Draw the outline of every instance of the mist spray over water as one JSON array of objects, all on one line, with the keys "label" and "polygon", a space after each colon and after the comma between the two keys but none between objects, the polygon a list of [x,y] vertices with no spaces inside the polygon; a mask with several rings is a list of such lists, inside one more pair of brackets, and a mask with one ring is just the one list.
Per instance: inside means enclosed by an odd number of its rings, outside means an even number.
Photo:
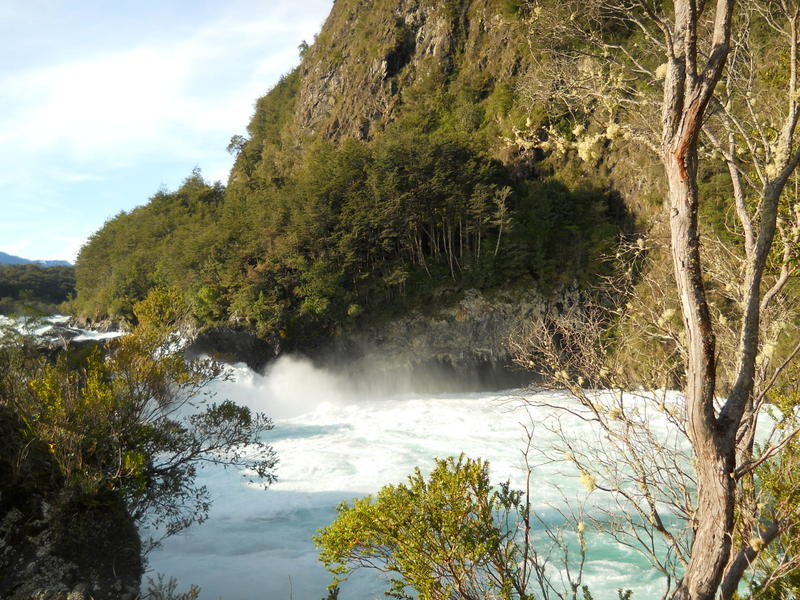
[{"label": "mist spray over water", "polygon": [[254,372],[243,363],[227,367],[227,372],[234,380],[216,383],[216,391],[227,398],[252,410],[265,413],[274,419],[283,419],[300,415],[333,404],[341,404],[346,398],[347,384],[345,379],[331,371],[317,367],[307,358],[286,355],[279,358],[268,366],[263,373]]},{"label": "mist spray over water", "polygon": [[[335,519],[337,503],[378,491],[382,485],[404,481],[417,465],[426,473],[432,468],[434,458],[461,454],[488,459],[493,482],[509,481],[519,490],[524,484],[522,424],[539,423],[553,416],[544,409],[520,409],[523,391],[440,394],[408,392],[421,384],[410,372],[407,382],[381,368],[371,374],[344,372],[318,367],[305,358],[282,356],[261,374],[239,364],[228,369],[235,380],[217,382],[214,389],[220,399],[227,398],[274,417],[276,426],[267,436],[279,454],[278,481],[267,490],[252,484],[238,472],[211,467],[199,474],[215,501],[209,521],[165,542],[163,548],[150,554],[152,570],[177,577],[184,587],[192,582],[204,588],[200,598],[233,600],[290,598],[315,600],[323,597],[330,577],[318,561],[311,535]],[[637,553],[600,536],[591,539],[585,580],[597,598],[616,597],[616,588],[633,588],[640,600],[661,597],[662,583]],[[534,509],[547,518],[564,495],[575,498],[582,493],[578,477],[565,477],[565,466],[551,464],[535,469]],[[341,588],[340,600],[364,600],[384,597],[385,583],[373,572],[359,572]],[[576,422],[571,425],[576,436],[594,436],[591,424]],[[536,428],[536,443],[548,444],[546,429]],[[552,394],[550,404],[563,404],[573,401],[564,395]]]}]

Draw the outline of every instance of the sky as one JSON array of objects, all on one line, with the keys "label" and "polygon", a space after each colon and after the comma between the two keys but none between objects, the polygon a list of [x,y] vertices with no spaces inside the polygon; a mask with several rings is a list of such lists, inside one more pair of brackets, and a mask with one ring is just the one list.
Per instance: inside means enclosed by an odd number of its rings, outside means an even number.
[{"label": "sky", "polygon": [[107,219],[144,203],[160,189],[175,190],[196,166],[207,180],[226,182],[233,159],[225,150],[233,134],[245,134],[256,101],[299,62],[298,45],[306,39],[310,44],[331,8],[334,0],[97,0],[0,0],[0,251],[30,259],[61,259],[73,262],[81,246]]}]

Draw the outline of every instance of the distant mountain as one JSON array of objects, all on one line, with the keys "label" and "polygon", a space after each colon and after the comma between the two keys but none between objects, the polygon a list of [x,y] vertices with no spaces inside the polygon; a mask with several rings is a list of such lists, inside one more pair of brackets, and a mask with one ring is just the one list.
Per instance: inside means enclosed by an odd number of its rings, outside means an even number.
[{"label": "distant mountain", "polygon": [[0,264],[26,264],[32,261],[15,256],[7,254],[3,252],[0,252]]},{"label": "distant mountain", "polygon": [[44,267],[63,266],[73,266],[70,262],[63,260],[31,260],[12,255],[0,251],[0,264],[36,264]]},{"label": "distant mountain", "polygon": [[32,263],[45,267],[54,267],[58,266],[69,267],[74,266],[70,262],[63,260],[33,260]]}]

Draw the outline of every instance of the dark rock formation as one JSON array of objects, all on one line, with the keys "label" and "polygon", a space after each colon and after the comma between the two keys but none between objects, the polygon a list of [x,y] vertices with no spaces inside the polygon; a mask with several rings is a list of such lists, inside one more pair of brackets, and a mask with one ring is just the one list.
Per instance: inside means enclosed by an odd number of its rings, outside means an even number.
[{"label": "dark rock formation", "polygon": [[[334,337],[295,346],[290,350],[307,356],[319,365],[350,375],[349,379],[381,392],[423,392],[492,390],[523,386],[533,381],[532,373],[515,367],[509,344],[510,337],[529,319],[551,313],[558,313],[580,301],[580,290],[576,287],[567,287],[547,298],[535,291],[497,292],[488,297],[475,290],[467,290],[459,302],[430,314],[415,312],[401,318],[351,331],[345,331]],[[187,348],[187,357],[194,358],[205,355],[230,363],[244,362],[253,370],[260,371],[283,351],[279,340],[265,341],[246,331],[225,327],[216,327],[197,332],[184,332],[191,340]]]},{"label": "dark rock formation", "polygon": [[253,370],[259,371],[269,362],[275,358],[280,350],[280,345],[266,341],[247,331],[226,327],[214,327],[197,332],[186,332],[191,340],[186,349],[186,355],[192,359],[204,355],[229,363],[244,362]]},{"label": "dark rock formation", "polygon": [[[110,491],[87,495],[67,490],[51,462],[47,448],[26,444],[20,434],[20,423],[8,409],[0,407],[0,598],[12,600],[132,600],[137,597],[143,569],[138,533],[119,496]],[[17,460],[23,452],[25,460]]]},{"label": "dark rock formation", "polygon": [[365,381],[381,380],[379,386],[398,391],[471,391],[517,387],[531,382],[532,375],[515,367],[508,339],[527,321],[534,317],[560,312],[580,301],[580,294],[577,288],[568,287],[548,298],[536,292],[496,293],[490,298],[475,290],[468,290],[461,301],[432,315],[412,314],[378,327],[370,327],[332,339],[329,344],[310,352],[311,357],[327,366],[351,373],[356,380],[362,374]]},{"label": "dark rock formation", "polygon": [[127,330],[127,325],[116,319],[111,318],[95,319],[84,316],[79,316],[74,318],[71,325],[78,328],[90,330],[105,333],[117,331],[123,331]]}]

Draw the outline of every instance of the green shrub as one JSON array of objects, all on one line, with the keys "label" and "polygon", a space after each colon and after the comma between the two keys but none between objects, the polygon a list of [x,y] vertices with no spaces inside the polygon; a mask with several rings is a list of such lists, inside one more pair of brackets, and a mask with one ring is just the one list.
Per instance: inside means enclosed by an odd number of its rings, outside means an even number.
[{"label": "green shrub", "polygon": [[352,571],[359,568],[373,568],[394,575],[388,595],[407,599],[405,590],[411,588],[422,600],[472,598],[527,599],[528,557],[524,540],[518,538],[517,527],[523,527],[529,515],[522,493],[513,491],[506,485],[495,490],[489,483],[488,462],[462,457],[438,459],[435,468],[426,479],[418,469],[408,479],[408,483],[383,487],[374,499],[370,496],[340,505],[336,521],[316,534],[315,542],[320,549],[320,559],[334,575],[333,588],[343,582]]}]

